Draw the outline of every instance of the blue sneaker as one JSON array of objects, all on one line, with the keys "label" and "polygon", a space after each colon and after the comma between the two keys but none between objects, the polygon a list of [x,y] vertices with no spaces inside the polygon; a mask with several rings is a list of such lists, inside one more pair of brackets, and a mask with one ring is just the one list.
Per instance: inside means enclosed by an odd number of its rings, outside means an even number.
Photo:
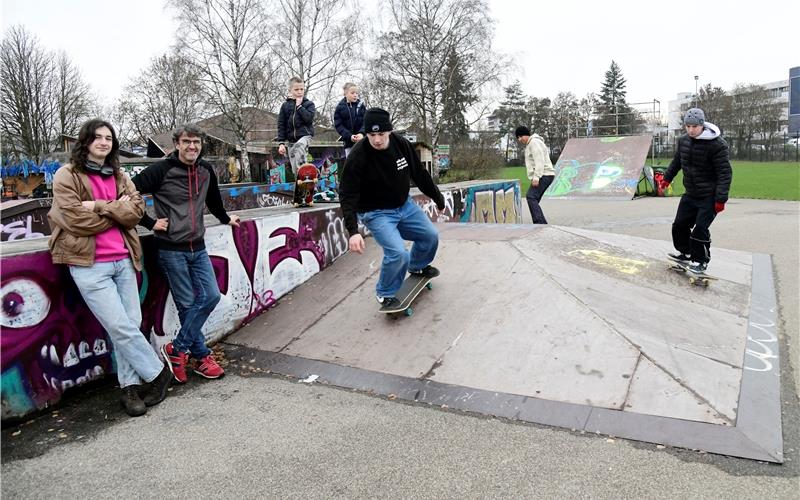
[{"label": "blue sneaker", "polygon": [[694,274],[699,275],[704,275],[706,271],[707,267],[707,263],[692,262],[688,267],[688,270]]}]

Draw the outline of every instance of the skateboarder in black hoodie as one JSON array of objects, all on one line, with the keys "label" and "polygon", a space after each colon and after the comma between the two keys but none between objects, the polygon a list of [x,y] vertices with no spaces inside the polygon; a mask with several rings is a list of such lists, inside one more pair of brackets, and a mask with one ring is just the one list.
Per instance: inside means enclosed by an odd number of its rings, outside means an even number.
[{"label": "skateboarder in black hoodie", "polygon": [[[409,194],[411,178],[420,190],[434,201],[439,210],[444,210],[444,198],[428,172],[424,169],[411,143],[403,137],[394,133],[389,113],[381,108],[369,108],[364,115],[364,129],[368,139],[356,143],[347,159],[342,173],[339,194],[349,240],[349,250],[362,254],[366,245],[358,229],[358,218],[364,224],[384,251],[380,275],[376,288],[377,299],[383,308],[390,309],[399,302],[396,296],[408,272],[430,277],[437,276],[440,272],[431,265],[438,247],[438,232],[428,217],[412,200]],[[410,252],[405,249],[405,239],[414,242]]]},{"label": "skateboarder in black hoodie", "polygon": [[704,274],[710,260],[710,226],[717,214],[724,210],[728,197],[732,176],[728,145],[720,136],[719,128],[710,122],[706,122],[704,112],[697,107],[688,110],[684,117],[687,134],[679,139],[675,154],[661,182],[662,189],[666,189],[680,170],[683,170],[683,182],[686,192],[681,198],[672,227],[673,244],[678,253],[670,253],[669,258],[688,265],[690,271],[696,274]]}]

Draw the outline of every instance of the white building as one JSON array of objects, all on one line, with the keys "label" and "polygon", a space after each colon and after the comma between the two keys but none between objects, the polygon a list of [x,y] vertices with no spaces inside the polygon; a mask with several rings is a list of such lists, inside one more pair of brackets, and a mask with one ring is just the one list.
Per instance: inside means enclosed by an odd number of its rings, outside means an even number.
[{"label": "white building", "polygon": [[[688,92],[677,93],[677,98],[668,102],[668,117],[669,141],[683,133],[682,124],[682,119],[686,110],[697,104],[694,102],[695,94]],[[770,94],[773,99],[784,104],[781,115],[780,122],[780,133],[784,133],[787,131],[788,119],[789,97],[789,79],[779,81],[761,84]],[[702,102],[700,102],[698,107],[702,108]]]}]

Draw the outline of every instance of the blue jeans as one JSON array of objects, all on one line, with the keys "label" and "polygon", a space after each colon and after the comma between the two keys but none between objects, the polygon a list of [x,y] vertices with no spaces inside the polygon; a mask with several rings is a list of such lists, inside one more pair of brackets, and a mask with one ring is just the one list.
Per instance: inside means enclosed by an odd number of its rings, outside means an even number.
[{"label": "blue jeans", "polygon": [[112,343],[117,369],[117,375],[120,386],[124,387],[154,380],[162,370],[163,364],[140,329],[141,317],[138,288],[135,271],[130,258],[113,262],[100,262],[88,267],[69,265],[70,273],[87,305],[107,333]]},{"label": "blue jeans", "polygon": [[211,352],[206,345],[205,338],[202,332],[203,325],[220,300],[221,296],[209,257],[205,249],[196,252],[186,251],[174,251],[159,249],[158,260],[167,280],[178,311],[181,329],[173,341],[173,347],[176,351],[188,353],[196,359],[201,359]]},{"label": "blue jeans", "polygon": [[[379,279],[375,289],[379,297],[394,297],[404,281],[408,270],[416,271],[422,269],[433,261],[438,248],[438,232],[430,220],[418,206],[409,197],[401,207],[394,209],[382,209],[357,214],[361,221],[373,235],[376,241],[385,250]],[[410,252],[405,249],[405,240],[414,241]]]}]

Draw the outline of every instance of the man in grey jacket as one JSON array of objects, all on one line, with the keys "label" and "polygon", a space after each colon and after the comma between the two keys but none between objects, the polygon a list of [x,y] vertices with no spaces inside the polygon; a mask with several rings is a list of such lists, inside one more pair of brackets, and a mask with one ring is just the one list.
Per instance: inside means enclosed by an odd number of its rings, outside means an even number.
[{"label": "man in grey jacket", "polygon": [[152,193],[156,220],[145,214],[139,224],[153,230],[159,254],[158,261],[167,278],[182,326],[173,341],[163,346],[162,353],[176,381],[184,384],[187,380],[186,368],[190,357],[195,358],[194,372],[206,378],[220,378],[224,372],[205,343],[202,327],[221,297],[210,259],[205,248],[204,237],[205,229],[203,220],[205,207],[222,222],[238,228],[240,219],[235,215],[229,217],[223,206],[214,170],[210,164],[200,159],[205,133],[196,125],[184,125],[173,133],[175,151],[162,161],[153,164],[132,179],[138,191],[143,194]]}]

